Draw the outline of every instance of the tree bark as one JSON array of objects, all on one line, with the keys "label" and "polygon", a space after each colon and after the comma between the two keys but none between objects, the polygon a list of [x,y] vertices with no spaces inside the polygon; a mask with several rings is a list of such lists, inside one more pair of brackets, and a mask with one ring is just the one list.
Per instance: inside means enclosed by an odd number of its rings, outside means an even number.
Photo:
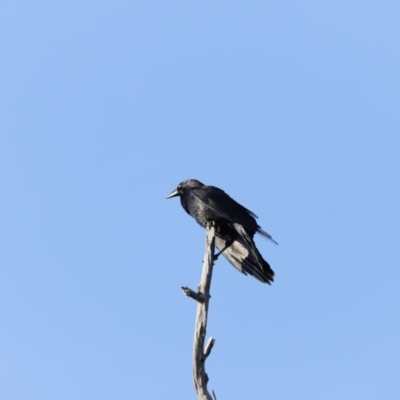
[{"label": "tree bark", "polygon": [[185,294],[197,301],[197,312],[195,326],[195,331],[193,349],[193,374],[194,382],[197,394],[199,400],[217,400],[214,392],[210,395],[207,388],[208,376],[205,370],[205,362],[210,353],[216,339],[210,338],[205,346],[205,342],[209,301],[210,297],[210,289],[213,269],[215,245],[215,233],[214,224],[210,223],[206,230],[206,247],[201,280],[196,292],[186,287],[182,287]]}]

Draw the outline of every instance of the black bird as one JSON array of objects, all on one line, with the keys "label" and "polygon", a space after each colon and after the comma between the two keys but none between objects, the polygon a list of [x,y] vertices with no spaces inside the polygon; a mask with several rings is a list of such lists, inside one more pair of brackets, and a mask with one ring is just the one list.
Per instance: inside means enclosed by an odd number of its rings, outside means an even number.
[{"label": "black bird", "polygon": [[274,279],[274,273],[269,264],[263,259],[254,242],[253,237],[257,233],[277,244],[267,232],[263,231],[256,221],[256,215],[238,203],[222,190],[213,186],[207,186],[197,180],[192,179],[181,182],[176,189],[168,195],[167,199],[180,195],[181,203],[186,212],[194,218],[202,227],[206,228],[208,222],[215,221],[215,244],[219,251],[218,255],[222,253],[233,266],[245,275],[250,274],[262,282],[270,284]]}]

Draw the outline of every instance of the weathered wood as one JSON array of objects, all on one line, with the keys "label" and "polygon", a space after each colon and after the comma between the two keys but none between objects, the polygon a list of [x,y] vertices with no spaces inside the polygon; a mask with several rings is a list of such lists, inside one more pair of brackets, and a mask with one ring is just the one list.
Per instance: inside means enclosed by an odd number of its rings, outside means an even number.
[{"label": "weathered wood", "polygon": [[199,302],[204,302],[204,298],[202,294],[203,293],[195,292],[191,289],[190,288],[185,286],[185,287],[182,286],[181,288],[186,296],[191,298]]},{"label": "weathered wood", "polygon": [[215,392],[212,397],[207,389],[208,377],[205,370],[205,362],[210,353],[216,339],[210,338],[205,347],[205,342],[209,301],[210,297],[210,290],[214,260],[215,242],[215,233],[214,224],[210,224],[206,230],[206,248],[201,279],[201,281],[198,287],[197,293],[188,288],[182,288],[186,295],[197,300],[197,312],[195,326],[195,331],[193,349],[193,372],[194,382],[197,394],[199,400],[211,400],[216,399]]},{"label": "weathered wood", "polygon": [[209,356],[213,347],[215,343],[215,339],[211,337],[210,337],[205,346],[204,351],[204,355],[205,359]]}]

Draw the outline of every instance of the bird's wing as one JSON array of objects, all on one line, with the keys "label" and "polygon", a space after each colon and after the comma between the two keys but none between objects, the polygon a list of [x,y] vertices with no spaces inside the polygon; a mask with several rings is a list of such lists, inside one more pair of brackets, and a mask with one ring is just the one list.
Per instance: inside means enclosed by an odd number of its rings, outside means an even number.
[{"label": "bird's wing", "polygon": [[239,224],[254,233],[256,232],[268,239],[276,243],[268,233],[261,229],[261,228],[254,219],[258,217],[252,212],[238,203],[222,190],[213,186],[203,186],[191,191],[191,195],[208,207],[223,218],[232,222]]},{"label": "bird's wing", "polygon": [[203,186],[203,187],[192,190],[191,193],[194,197],[223,218],[229,220],[229,221],[238,223],[250,229],[256,230],[257,226],[255,219],[257,216],[238,203],[222,190],[212,186]]}]

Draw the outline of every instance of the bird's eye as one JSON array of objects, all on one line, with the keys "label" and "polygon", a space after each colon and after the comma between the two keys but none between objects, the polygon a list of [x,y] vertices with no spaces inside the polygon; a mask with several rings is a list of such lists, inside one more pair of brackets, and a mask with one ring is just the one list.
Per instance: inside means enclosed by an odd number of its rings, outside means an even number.
[{"label": "bird's eye", "polygon": [[179,189],[177,190],[181,189],[181,184],[179,184],[177,189]]}]

